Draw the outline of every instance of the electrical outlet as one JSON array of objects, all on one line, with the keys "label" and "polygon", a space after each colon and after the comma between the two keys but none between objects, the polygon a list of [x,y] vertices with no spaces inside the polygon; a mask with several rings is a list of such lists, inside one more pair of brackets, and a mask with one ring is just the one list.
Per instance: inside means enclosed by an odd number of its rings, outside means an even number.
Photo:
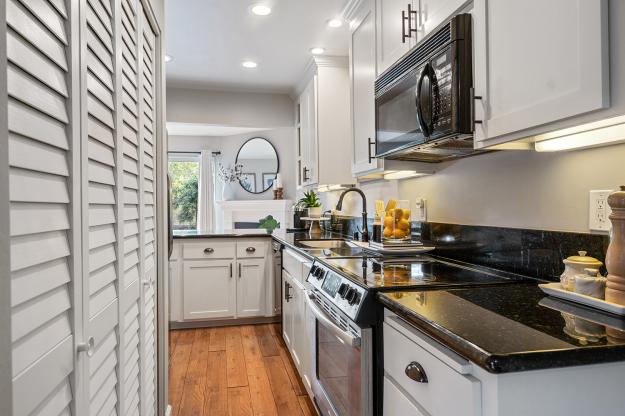
[{"label": "electrical outlet", "polygon": [[589,229],[592,231],[609,231],[611,227],[611,223],[609,217],[611,210],[607,202],[607,197],[614,191],[610,190],[591,190],[589,196]]},{"label": "electrical outlet", "polygon": [[426,200],[422,198],[417,198],[415,204],[415,209],[412,220],[414,221],[425,222],[427,219],[427,217]]}]

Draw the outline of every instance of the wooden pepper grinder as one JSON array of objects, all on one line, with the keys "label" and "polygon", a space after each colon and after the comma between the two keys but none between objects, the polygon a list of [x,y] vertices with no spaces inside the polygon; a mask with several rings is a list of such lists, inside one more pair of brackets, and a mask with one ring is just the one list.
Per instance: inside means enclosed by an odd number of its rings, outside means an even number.
[{"label": "wooden pepper grinder", "polygon": [[606,301],[622,305],[625,305],[625,186],[621,186],[619,191],[612,193],[608,198],[608,205],[612,208],[612,213],[609,217],[612,223],[612,237],[607,251],[605,264],[608,272],[605,299]]}]

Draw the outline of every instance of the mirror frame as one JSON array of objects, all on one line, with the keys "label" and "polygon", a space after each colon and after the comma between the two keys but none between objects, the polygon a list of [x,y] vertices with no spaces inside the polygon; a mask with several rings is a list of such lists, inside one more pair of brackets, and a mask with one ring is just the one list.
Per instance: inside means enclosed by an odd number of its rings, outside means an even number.
[{"label": "mirror frame", "polygon": [[[235,166],[238,162],[239,156],[241,151],[246,144],[251,141],[255,139],[260,139],[266,141],[273,149],[276,156],[277,167],[276,168],[276,176],[280,171],[280,160],[278,152],[275,146],[267,138],[256,136],[248,139],[243,143],[242,143],[237,152],[235,160]],[[249,193],[254,195],[258,195],[266,192],[272,188],[270,187],[259,192],[252,192],[245,188],[239,178],[239,184],[243,190]]]}]

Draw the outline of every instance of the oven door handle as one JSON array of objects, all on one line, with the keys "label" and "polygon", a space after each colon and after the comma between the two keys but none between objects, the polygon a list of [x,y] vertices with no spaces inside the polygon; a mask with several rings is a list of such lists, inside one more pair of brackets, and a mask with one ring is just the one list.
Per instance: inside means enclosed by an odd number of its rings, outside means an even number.
[{"label": "oven door handle", "polygon": [[316,304],[314,300],[314,295],[307,291],[305,298],[309,309],[317,320],[337,338],[341,342],[351,347],[359,347],[361,344],[361,338],[352,336],[337,325],[330,319],[327,316]]}]

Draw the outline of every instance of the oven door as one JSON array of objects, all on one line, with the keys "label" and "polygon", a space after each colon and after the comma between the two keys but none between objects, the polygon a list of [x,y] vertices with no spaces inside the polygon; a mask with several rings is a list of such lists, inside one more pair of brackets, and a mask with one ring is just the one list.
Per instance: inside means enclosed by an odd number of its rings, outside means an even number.
[{"label": "oven door", "polygon": [[308,310],[315,320],[315,329],[314,350],[315,356],[313,372],[314,378],[313,389],[317,405],[324,416],[372,416],[373,395],[372,380],[372,337],[370,328],[359,328],[338,310],[334,311],[337,318],[332,317],[324,311],[317,301],[317,296],[310,291],[306,297],[308,305]]}]

